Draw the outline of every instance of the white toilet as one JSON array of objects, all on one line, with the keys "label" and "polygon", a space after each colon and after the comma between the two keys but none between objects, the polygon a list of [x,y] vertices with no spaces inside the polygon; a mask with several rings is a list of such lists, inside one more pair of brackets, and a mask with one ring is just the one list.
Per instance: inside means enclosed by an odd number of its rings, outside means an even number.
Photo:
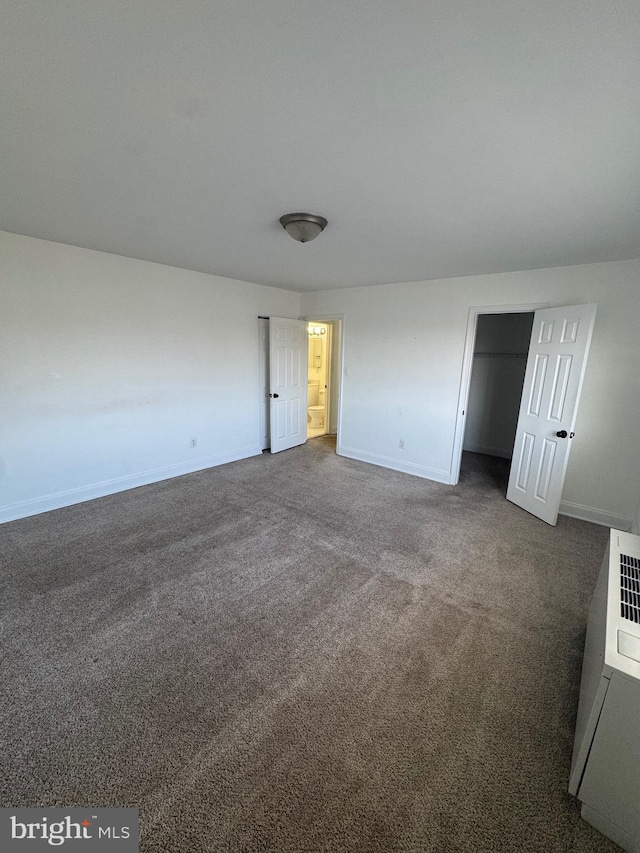
[{"label": "white toilet", "polygon": [[325,403],[326,397],[326,390],[318,388],[317,395],[318,405],[308,405],[308,413],[311,420],[310,426],[312,430],[325,428],[325,415],[326,407]]}]

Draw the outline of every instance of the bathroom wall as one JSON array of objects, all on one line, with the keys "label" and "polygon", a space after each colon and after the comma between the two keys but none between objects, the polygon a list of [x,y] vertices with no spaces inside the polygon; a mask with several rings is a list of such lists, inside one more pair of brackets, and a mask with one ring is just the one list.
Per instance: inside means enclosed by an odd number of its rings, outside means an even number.
[{"label": "bathroom wall", "polygon": [[480,314],[478,319],[464,441],[465,450],[511,459],[515,436],[533,317],[533,313]]},{"label": "bathroom wall", "polygon": [[[315,328],[321,328],[325,330],[325,334],[319,337],[309,336],[309,348],[308,377],[310,381],[319,381],[321,385],[326,384],[327,377],[326,374],[327,362],[326,358],[327,352],[327,325],[318,323],[312,323],[308,326]],[[315,357],[319,355],[319,360]]]}]

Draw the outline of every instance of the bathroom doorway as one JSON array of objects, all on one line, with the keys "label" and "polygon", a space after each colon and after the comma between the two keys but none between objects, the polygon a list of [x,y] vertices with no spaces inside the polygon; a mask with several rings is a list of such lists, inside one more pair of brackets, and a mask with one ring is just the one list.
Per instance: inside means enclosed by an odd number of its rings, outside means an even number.
[{"label": "bathroom doorway", "polygon": [[[307,440],[332,435],[338,440],[340,423],[343,336],[342,331],[342,317],[335,316],[303,317],[307,326],[309,351],[308,358]],[[271,447],[269,413],[269,318],[260,316],[260,426],[261,446],[264,451]]]},{"label": "bathroom doorway", "polygon": [[318,321],[307,323],[308,339],[308,398],[307,439],[315,438],[327,434],[330,420],[330,377],[329,364],[332,332],[331,327]]},{"label": "bathroom doorway", "polygon": [[311,439],[326,435],[337,435],[339,420],[341,332],[341,320],[327,318],[307,319],[309,345],[308,362],[308,405],[307,438]]}]

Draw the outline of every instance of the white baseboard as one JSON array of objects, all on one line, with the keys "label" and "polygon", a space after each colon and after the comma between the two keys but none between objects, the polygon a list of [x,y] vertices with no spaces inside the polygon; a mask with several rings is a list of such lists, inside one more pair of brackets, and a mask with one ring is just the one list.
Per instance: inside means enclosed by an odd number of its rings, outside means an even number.
[{"label": "white baseboard", "polygon": [[559,510],[560,514],[579,519],[592,522],[600,525],[625,531],[629,530],[633,519],[575,503],[561,500]]},{"label": "white baseboard", "polygon": [[[404,463],[396,459],[346,446],[341,444],[336,450],[339,455],[432,480],[446,484],[450,484],[450,472],[433,469],[411,463]],[[630,529],[632,522],[631,518],[607,512],[603,510],[566,501],[561,501],[559,510],[560,514],[625,531]],[[487,449],[473,452],[479,452],[488,453]],[[488,455],[496,455],[494,452]]]},{"label": "white baseboard", "polygon": [[416,476],[446,484],[450,484],[450,472],[442,470],[429,468],[408,462],[403,462],[395,458],[361,450],[343,445],[337,447],[337,454],[343,456]]},{"label": "white baseboard", "polygon": [[197,459],[190,463],[180,463],[135,474],[103,481],[85,486],[11,504],[0,508],[0,524],[102,497],[190,473],[261,454],[262,450],[257,444],[226,453]]},{"label": "white baseboard", "polygon": [[[103,481],[85,486],[7,505],[0,508],[0,524],[102,497],[179,476],[261,454],[262,450],[259,445],[252,445],[232,452],[201,458],[189,464],[180,463],[127,476]],[[338,455],[446,484],[450,484],[450,472],[419,465],[378,454],[340,445],[337,449]],[[559,511],[563,515],[626,531],[630,529],[632,522],[630,518],[568,501],[561,501]],[[487,453],[487,450],[477,450],[473,452]]]},{"label": "white baseboard", "polygon": [[510,459],[512,455],[511,449],[507,450],[502,448],[479,444],[469,443],[464,446],[463,450],[471,452],[503,458]]}]

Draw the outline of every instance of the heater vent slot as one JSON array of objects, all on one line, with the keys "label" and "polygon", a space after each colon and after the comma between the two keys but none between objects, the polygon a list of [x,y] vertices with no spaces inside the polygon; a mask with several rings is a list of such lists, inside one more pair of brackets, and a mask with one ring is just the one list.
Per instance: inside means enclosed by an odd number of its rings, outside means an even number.
[{"label": "heater vent slot", "polygon": [[640,625],[640,558],[620,553],[620,596],[621,616],[626,619]]}]

